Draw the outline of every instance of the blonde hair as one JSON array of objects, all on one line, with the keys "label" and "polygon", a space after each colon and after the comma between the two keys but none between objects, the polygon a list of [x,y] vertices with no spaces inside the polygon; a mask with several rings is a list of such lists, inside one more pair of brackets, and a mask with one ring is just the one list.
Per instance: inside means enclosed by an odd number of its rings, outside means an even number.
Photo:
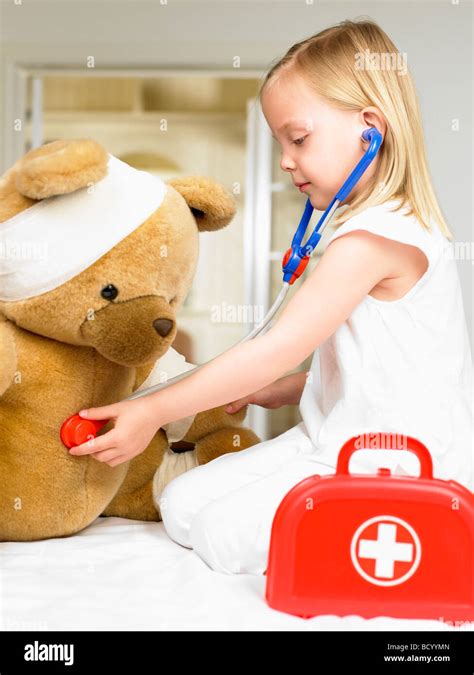
[{"label": "blonde hair", "polygon": [[445,221],[434,191],[429,171],[418,99],[410,72],[399,74],[396,68],[357,68],[357,60],[366,55],[397,59],[400,55],[395,45],[381,28],[372,20],[345,20],[293,45],[287,52],[267,73],[259,92],[259,98],[279,77],[294,74],[302,76],[316,92],[334,106],[347,111],[357,111],[369,106],[376,106],[385,117],[387,128],[383,143],[378,153],[379,161],[376,174],[363,191],[340,214],[336,214],[333,223],[339,225],[367,208],[392,199],[401,199],[394,212],[406,206],[408,215],[414,215],[426,230],[431,231],[430,220],[435,219],[442,233],[450,240],[453,236]]}]

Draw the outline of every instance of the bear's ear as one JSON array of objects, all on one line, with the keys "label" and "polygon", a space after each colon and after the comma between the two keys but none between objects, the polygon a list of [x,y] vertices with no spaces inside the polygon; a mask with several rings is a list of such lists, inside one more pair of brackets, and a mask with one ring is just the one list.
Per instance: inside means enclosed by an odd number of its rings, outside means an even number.
[{"label": "bear's ear", "polygon": [[199,231],[214,231],[224,227],[230,223],[236,212],[236,202],[232,195],[225,189],[223,185],[209,178],[198,176],[171,179],[168,183],[182,195],[194,215]]},{"label": "bear's ear", "polygon": [[91,139],[75,139],[71,140],[60,140],[45,144],[28,152],[14,165],[16,190],[21,194],[31,199],[39,200],[58,195],[70,193],[102,179],[107,174],[108,154],[102,145]]}]

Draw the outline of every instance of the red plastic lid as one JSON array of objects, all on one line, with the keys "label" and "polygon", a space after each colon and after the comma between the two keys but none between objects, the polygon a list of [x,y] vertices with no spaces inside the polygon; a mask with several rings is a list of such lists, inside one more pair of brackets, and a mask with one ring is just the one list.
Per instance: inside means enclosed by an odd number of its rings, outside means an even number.
[{"label": "red plastic lid", "polygon": [[76,414],[67,419],[63,424],[60,431],[60,436],[63,443],[67,448],[70,448],[82,444],[95,437],[99,430],[108,423],[109,420],[91,420],[85,419]]}]

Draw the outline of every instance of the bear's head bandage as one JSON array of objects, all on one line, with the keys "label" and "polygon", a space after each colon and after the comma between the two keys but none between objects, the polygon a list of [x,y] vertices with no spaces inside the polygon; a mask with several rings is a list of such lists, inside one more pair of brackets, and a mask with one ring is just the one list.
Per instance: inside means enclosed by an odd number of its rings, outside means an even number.
[{"label": "bear's head bandage", "polygon": [[165,196],[167,185],[159,177],[135,169],[109,154],[108,173],[102,180],[68,194],[47,198],[0,224],[0,301],[16,301],[34,297],[58,287],[89,267],[145,221],[161,204]]}]

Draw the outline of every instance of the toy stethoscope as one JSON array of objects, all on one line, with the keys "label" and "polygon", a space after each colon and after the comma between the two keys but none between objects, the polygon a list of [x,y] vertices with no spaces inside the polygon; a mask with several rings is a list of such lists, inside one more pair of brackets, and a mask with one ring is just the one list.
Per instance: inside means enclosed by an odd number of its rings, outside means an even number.
[{"label": "toy stethoscope", "polygon": [[[361,135],[362,140],[370,144],[364,155],[334,197],[318,222],[313,232],[303,246],[302,242],[313,212],[313,207],[308,198],[299,224],[292,241],[291,246],[286,252],[282,260],[283,280],[282,287],[275,301],[262,321],[252,331],[236,344],[240,344],[261,334],[283,303],[289,288],[304,271],[308,262],[321,238],[323,230],[333,217],[336,210],[340,203],[346,199],[379,150],[382,140],[382,135],[374,126],[364,130]],[[84,419],[76,414],[67,419],[63,424],[60,431],[60,437],[65,446],[69,448],[84,443],[92,438],[111,420],[98,420]],[[131,400],[154,393],[181,380],[195,372],[209,361],[174,377],[167,381],[133,393],[122,400]]]}]

